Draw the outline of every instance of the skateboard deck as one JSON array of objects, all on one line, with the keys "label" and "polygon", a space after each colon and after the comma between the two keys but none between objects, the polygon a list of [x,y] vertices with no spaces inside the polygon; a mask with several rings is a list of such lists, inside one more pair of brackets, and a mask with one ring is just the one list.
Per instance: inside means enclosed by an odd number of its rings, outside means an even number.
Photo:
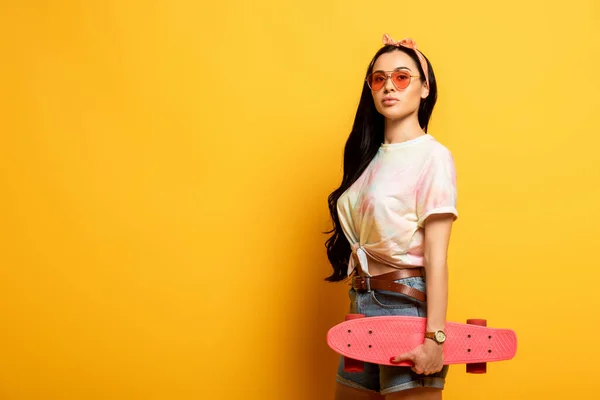
[{"label": "skateboard deck", "polygon": [[[365,317],[361,314],[348,314],[345,321],[331,328],[327,335],[327,342],[330,348],[346,357],[346,371],[360,371],[362,366],[357,366],[357,361],[396,366],[413,366],[409,361],[392,364],[389,358],[408,352],[423,343],[426,329],[426,317],[388,316]],[[444,344],[444,364],[468,364],[467,372],[485,373],[485,363],[511,359],[516,355],[517,341],[515,332],[509,329],[498,329],[486,327],[486,321],[473,319],[466,324],[446,321],[446,340]]]}]

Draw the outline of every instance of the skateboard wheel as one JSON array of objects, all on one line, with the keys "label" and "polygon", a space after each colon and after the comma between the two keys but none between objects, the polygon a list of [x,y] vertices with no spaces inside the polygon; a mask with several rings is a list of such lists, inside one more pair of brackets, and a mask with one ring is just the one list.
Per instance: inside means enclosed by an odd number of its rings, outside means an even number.
[{"label": "skateboard wheel", "polygon": [[[364,372],[364,362],[359,360],[353,359],[348,357],[344,357],[344,372]],[[346,321],[363,318],[365,317],[365,314],[352,313],[348,313],[345,318]]]},{"label": "skateboard wheel", "polygon": [[364,362],[359,360],[353,359],[348,357],[344,357],[344,371],[347,372],[363,372],[364,370]]},{"label": "skateboard wheel", "polygon": [[466,371],[467,373],[480,374],[486,373],[486,369],[487,363],[473,363],[469,364],[466,364]]},{"label": "skateboard wheel", "polygon": [[365,316],[365,314],[362,314],[350,313],[346,315],[345,320],[347,321],[355,319],[364,318]]},{"label": "skateboard wheel", "polygon": [[[466,364],[466,373],[481,374],[486,373],[487,363],[472,363],[470,364]],[[467,319],[467,324],[475,325],[480,326],[487,326],[487,321],[484,319]]]},{"label": "skateboard wheel", "polygon": [[487,326],[487,321],[484,319],[467,319],[467,324],[477,325],[482,326]]}]

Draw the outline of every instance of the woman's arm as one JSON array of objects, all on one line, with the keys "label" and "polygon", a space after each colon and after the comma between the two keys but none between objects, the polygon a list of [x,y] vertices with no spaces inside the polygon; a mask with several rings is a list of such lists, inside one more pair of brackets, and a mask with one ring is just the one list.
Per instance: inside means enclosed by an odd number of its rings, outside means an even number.
[{"label": "woman's arm", "polygon": [[[427,331],[444,330],[445,326],[448,297],[448,272],[446,259],[452,224],[455,218],[452,214],[446,213],[442,214],[433,214],[425,219],[424,256],[424,264],[426,272],[427,312]],[[405,354],[391,358],[389,362],[396,363],[406,360],[412,361],[415,365],[411,368],[415,373],[428,375],[440,371],[443,367],[443,346],[425,338],[423,344]]]},{"label": "woman's arm", "polygon": [[443,213],[445,214],[433,214],[428,217],[425,222],[424,239],[424,264],[426,272],[427,312],[427,331],[430,332],[445,328],[448,299],[448,278],[447,257],[452,225],[455,217],[451,214]]}]

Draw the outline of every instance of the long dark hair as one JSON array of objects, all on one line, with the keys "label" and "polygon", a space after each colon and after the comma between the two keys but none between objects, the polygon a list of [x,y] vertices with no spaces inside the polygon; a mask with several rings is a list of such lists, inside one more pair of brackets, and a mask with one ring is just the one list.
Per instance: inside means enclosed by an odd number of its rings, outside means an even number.
[{"label": "long dark hair", "polygon": [[[323,233],[334,233],[325,243],[328,258],[333,268],[333,274],[324,280],[332,282],[342,281],[347,278],[347,266],[351,252],[350,245],[341,228],[337,211],[337,202],[339,198],[362,174],[376,154],[381,144],[384,140],[384,117],[376,109],[370,89],[365,81],[351,132],[344,147],[343,168],[343,175],[341,185],[328,196],[328,205],[334,228]],[[418,112],[418,118],[421,128],[426,132],[433,109],[437,99],[437,87],[433,69],[425,55],[429,73],[429,93],[427,97],[421,100]],[[394,51],[403,51],[413,59],[419,70],[422,82],[424,74],[415,50],[389,45],[385,45],[375,54],[368,67],[365,78],[373,71],[374,64],[380,55]]]}]

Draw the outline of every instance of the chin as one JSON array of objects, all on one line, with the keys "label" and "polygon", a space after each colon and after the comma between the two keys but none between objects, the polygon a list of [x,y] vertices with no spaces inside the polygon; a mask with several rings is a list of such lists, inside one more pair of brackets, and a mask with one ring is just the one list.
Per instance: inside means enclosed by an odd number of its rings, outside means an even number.
[{"label": "chin", "polygon": [[402,119],[405,118],[411,114],[418,112],[418,107],[412,110],[408,110],[404,107],[387,107],[385,108],[378,109],[378,112],[386,118],[392,120]]},{"label": "chin", "polygon": [[379,112],[386,118],[392,120],[400,119],[406,117],[407,113],[402,110],[391,110],[387,109]]}]

